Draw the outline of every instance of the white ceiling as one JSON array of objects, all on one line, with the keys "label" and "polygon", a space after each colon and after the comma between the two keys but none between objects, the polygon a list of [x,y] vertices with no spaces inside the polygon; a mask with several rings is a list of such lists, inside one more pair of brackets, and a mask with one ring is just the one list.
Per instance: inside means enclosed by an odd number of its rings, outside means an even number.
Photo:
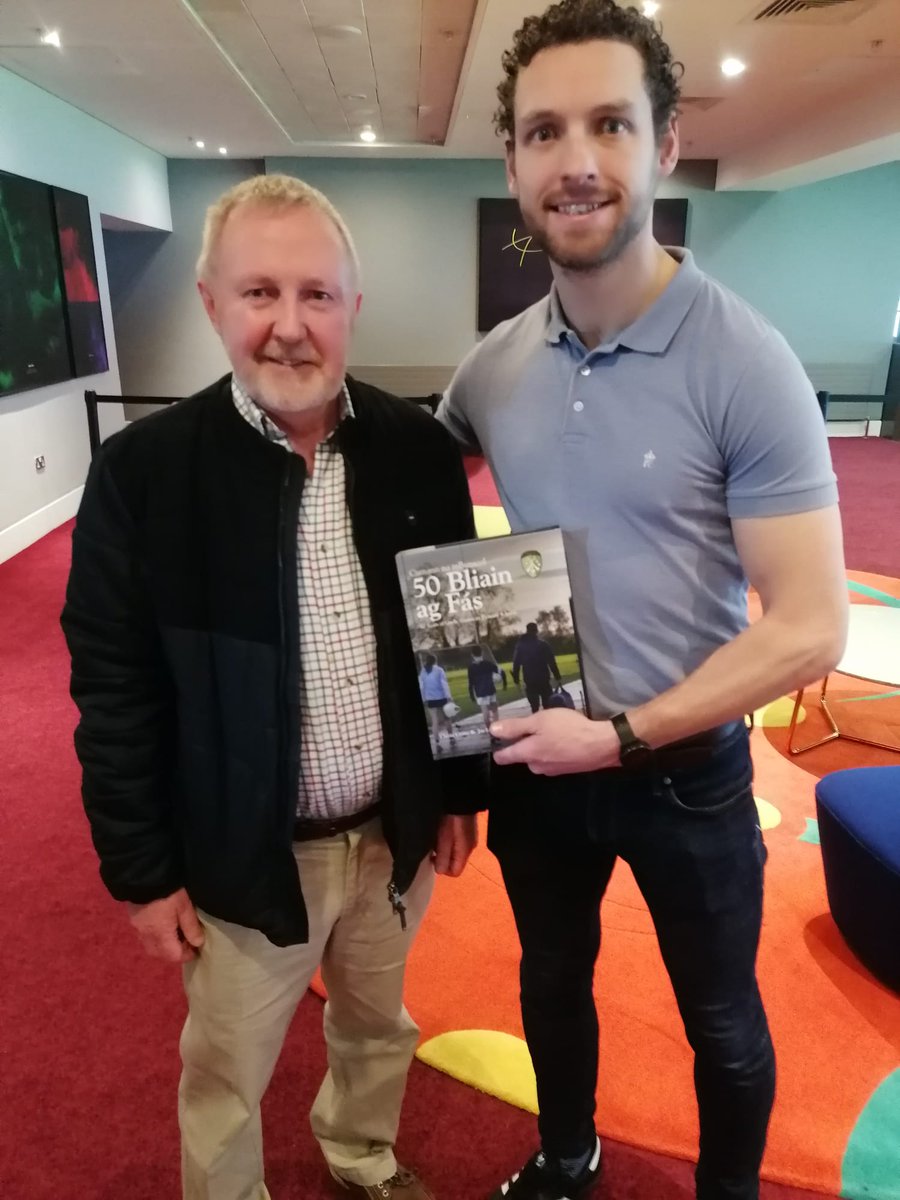
[{"label": "white ceiling", "polygon": [[[334,156],[495,157],[501,149],[491,126],[501,55],[524,16],[541,9],[543,0],[1,0],[0,5],[0,65],[171,158],[216,155],[223,144],[231,157]],[[662,0],[658,18],[675,55],[684,65],[683,157],[719,160],[719,187],[778,188],[900,159],[900,0],[777,0],[785,14],[757,20],[772,0]],[[749,65],[745,74],[729,81],[718,68],[726,55],[737,55]],[[39,34],[49,28],[59,28],[63,48],[40,45]],[[371,147],[359,143],[358,131],[369,124],[380,139]]]}]

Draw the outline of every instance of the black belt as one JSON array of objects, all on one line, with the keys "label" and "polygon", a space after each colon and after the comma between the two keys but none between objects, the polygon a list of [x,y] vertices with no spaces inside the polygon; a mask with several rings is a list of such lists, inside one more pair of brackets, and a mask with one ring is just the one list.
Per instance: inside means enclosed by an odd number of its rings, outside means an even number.
[{"label": "black belt", "polygon": [[654,751],[654,764],[657,769],[668,770],[688,769],[706,761],[724,744],[734,738],[744,725],[743,721],[734,721],[702,732],[691,737],[659,747]]},{"label": "black belt", "polygon": [[357,828],[377,816],[382,806],[380,801],[358,812],[342,817],[331,819],[299,818],[295,819],[293,841],[307,841],[330,837]]}]

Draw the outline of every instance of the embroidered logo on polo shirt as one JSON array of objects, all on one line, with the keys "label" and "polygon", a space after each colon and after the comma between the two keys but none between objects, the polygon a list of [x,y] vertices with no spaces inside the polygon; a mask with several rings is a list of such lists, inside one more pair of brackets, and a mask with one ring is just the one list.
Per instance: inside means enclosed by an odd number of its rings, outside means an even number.
[{"label": "embroidered logo on polo shirt", "polygon": [[643,469],[652,469],[656,461],[656,456],[652,449],[646,452],[643,457]]}]

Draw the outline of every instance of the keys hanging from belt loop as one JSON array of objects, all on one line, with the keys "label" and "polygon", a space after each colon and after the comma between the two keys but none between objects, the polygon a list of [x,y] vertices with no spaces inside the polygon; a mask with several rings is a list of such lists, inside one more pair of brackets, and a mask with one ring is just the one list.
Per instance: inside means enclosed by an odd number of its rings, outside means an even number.
[{"label": "keys hanging from belt loop", "polygon": [[392,907],[395,913],[399,916],[402,930],[406,932],[407,926],[406,909],[396,885],[392,878],[388,885],[388,896]]}]

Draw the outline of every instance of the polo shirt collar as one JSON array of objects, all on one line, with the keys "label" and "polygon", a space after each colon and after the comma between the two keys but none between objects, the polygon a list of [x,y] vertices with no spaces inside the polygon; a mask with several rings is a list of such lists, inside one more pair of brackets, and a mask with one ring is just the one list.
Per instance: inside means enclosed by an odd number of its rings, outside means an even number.
[{"label": "polo shirt collar", "polygon": [[573,333],[566,320],[559,299],[555,283],[553,283],[548,299],[548,306],[546,339],[549,344],[559,344],[563,337]]},{"label": "polo shirt collar", "polygon": [[[686,317],[702,284],[703,274],[697,265],[691,252],[684,247],[666,249],[680,265],[667,287],[650,308],[617,335],[616,340],[596,346],[592,352],[611,352],[621,346],[631,350],[646,353],[661,353],[666,350]],[[554,283],[549,296],[546,339],[549,344],[559,344],[565,336],[580,342],[576,333],[566,321]]]}]

